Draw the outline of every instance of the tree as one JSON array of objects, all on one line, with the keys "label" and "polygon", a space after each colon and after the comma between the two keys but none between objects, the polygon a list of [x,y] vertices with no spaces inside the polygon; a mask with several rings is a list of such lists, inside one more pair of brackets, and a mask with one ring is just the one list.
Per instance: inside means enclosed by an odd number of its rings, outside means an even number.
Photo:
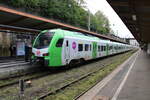
[{"label": "tree", "polygon": [[45,17],[59,21],[79,27],[81,27],[87,29],[88,29],[87,27],[88,17],[90,13],[91,20],[91,26],[90,24],[91,31],[96,31],[94,32],[102,33],[104,34],[109,33],[110,28],[109,27],[109,23],[108,19],[104,16],[102,12],[99,11],[94,14],[94,15],[90,12],[89,14],[89,12],[84,9],[87,7],[83,5],[87,4],[83,1],[85,0],[1,0],[0,3],[2,3],[6,4],[15,8],[23,8],[23,10],[27,11],[27,12],[36,14],[37,15]]},{"label": "tree", "polygon": [[97,23],[96,24],[97,30],[103,32],[104,34],[109,33],[110,29],[109,24],[109,22],[107,18],[101,11],[97,11],[95,14],[96,19]]}]

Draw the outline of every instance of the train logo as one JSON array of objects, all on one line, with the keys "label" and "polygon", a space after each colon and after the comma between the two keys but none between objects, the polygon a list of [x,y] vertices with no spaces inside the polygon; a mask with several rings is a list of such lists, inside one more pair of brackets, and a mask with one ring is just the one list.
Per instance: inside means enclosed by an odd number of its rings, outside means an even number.
[{"label": "train logo", "polygon": [[72,44],[72,48],[75,49],[76,47],[76,42],[73,42]]},{"label": "train logo", "polygon": [[36,54],[39,55],[42,53],[39,51],[37,51]]}]

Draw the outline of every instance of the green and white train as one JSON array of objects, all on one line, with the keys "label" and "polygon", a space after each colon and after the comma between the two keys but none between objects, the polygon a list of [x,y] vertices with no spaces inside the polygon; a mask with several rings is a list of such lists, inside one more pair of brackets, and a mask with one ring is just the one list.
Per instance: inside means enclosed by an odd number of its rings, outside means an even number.
[{"label": "green and white train", "polygon": [[36,38],[33,44],[32,52],[33,54],[32,59],[36,61],[38,60],[42,60],[43,61],[45,66],[54,67],[58,67],[62,66],[76,63],[81,61],[95,59],[97,58],[111,55],[127,51],[133,48],[129,45],[115,42],[112,42],[108,40],[103,40],[97,37],[77,32],[73,32],[65,30],[59,29],[53,29],[51,30],[45,30],[40,33]]}]

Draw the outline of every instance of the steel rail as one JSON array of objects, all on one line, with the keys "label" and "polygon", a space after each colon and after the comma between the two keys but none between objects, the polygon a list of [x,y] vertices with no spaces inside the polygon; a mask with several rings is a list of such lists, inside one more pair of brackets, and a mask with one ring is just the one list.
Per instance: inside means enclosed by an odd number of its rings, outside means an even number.
[{"label": "steel rail", "polygon": [[[37,76],[24,79],[24,81],[32,80],[36,79],[47,76],[48,75],[52,73],[48,72],[46,73],[45,73],[41,75],[37,75]],[[5,85],[0,85],[0,89],[3,88],[14,85],[19,83],[19,79],[18,81],[16,81],[4,84]],[[29,73],[29,74],[33,74],[34,73]],[[21,77],[22,75],[21,76],[17,76],[17,77]],[[36,73],[36,72],[35,71],[35,73]],[[14,78],[15,78],[15,77],[14,76]],[[27,75],[28,75],[28,74],[27,74]]]},{"label": "steel rail", "polygon": [[7,64],[0,66],[0,69],[5,68],[14,67],[22,65],[27,65],[31,63],[27,62],[23,62],[21,63],[16,63],[7,65],[9,64]]},{"label": "steel rail", "polygon": [[87,74],[82,75],[82,76],[77,79],[70,82],[69,83],[62,86],[52,91],[48,92],[46,94],[39,96],[41,97],[35,98],[38,100],[43,100],[44,98],[53,94],[55,94],[60,91],[71,85],[76,83],[83,79],[84,79],[93,74],[101,70],[106,66],[110,64],[112,63],[110,63],[108,64],[104,65],[106,64],[101,65],[102,67],[97,70],[96,70],[92,72],[90,72]]}]

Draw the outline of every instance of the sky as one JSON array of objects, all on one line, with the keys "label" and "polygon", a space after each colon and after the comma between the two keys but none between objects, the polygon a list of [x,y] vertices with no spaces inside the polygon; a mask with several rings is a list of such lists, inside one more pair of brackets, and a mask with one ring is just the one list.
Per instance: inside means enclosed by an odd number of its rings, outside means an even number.
[{"label": "sky", "polygon": [[131,33],[119,17],[113,9],[107,2],[106,0],[85,0],[88,9],[94,14],[99,10],[102,12],[103,12],[103,13],[108,19],[109,20],[111,29],[114,31],[115,35],[116,35],[122,38],[130,38],[128,37],[132,38],[133,37]]}]

